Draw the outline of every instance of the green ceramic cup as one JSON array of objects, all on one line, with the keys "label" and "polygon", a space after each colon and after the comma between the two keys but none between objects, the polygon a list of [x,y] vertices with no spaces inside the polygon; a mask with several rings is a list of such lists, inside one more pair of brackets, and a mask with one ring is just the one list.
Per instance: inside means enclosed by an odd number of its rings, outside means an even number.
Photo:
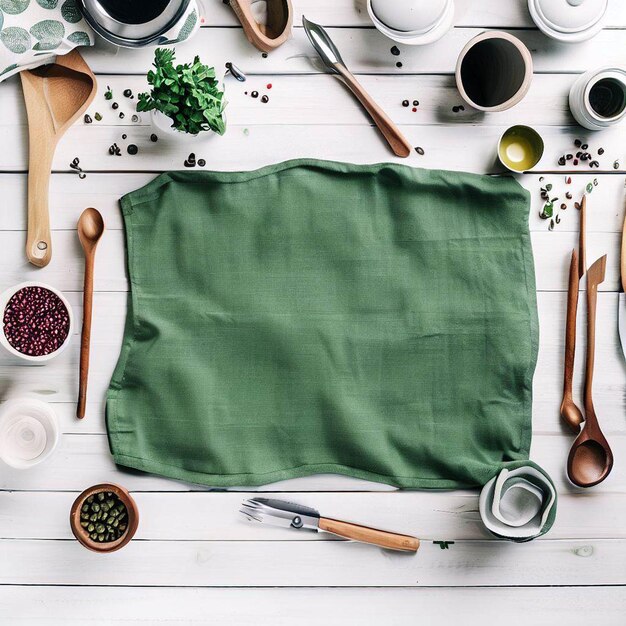
[{"label": "green ceramic cup", "polygon": [[498,157],[501,163],[509,170],[517,173],[529,170],[535,166],[539,162],[543,155],[544,151],[544,143],[542,138],[537,131],[528,126],[520,125],[516,125],[507,129],[500,138],[498,145]]}]

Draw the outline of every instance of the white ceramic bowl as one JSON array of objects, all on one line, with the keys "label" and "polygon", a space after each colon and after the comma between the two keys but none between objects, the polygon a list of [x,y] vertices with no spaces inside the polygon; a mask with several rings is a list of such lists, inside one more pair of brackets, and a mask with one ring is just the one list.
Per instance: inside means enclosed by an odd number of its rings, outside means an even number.
[{"label": "white ceramic bowl", "polygon": [[17,469],[27,469],[41,463],[47,459],[58,445],[59,437],[58,419],[50,404],[34,399],[15,399],[4,403],[0,408],[0,458],[8,465]]},{"label": "white ceramic bowl", "polygon": [[[31,281],[18,284],[6,290],[0,294],[0,345],[13,356],[33,364],[42,364],[54,358],[65,350],[71,339],[74,327],[74,319],[72,309],[69,303],[63,294],[55,288],[43,283]],[[8,341],[3,330],[3,321],[5,308],[13,295],[24,287],[38,287],[46,289],[54,293],[63,303],[68,311],[69,321],[69,326],[67,338],[64,342],[57,350],[46,355],[38,356],[27,355],[20,352],[13,347]]]},{"label": "white ceramic bowl", "polygon": [[622,108],[617,107],[613,115],[605,117],[598,114],[591,105],[590,98],[590,93],[593,87],[601,81],[609,80],[614,83],[617,89],[621,88],[622,92],[626,94],[626,70],[618,68],[604,68],[589,71],[579,76],[572,86],[569,95],[569,105],[573,116],[580,125],[591,130],[602,130],[620,122],[626,118],[626,95],[622,98]]},{"label": "white ceramic bowl", "polygon": [[[426,14],[429,9],[427,0],[385,0],[381,6],[384,12],[379,16],[372,5],[372,0],[367,0],[367,9],[371,20],[379,31],[393,41],[409,45],[425,45],[440,39],[452,27],[454,18],[454,4],[452,0],[445,0],[442,13],[438,16],[431,10],[431,14]],[[406,24],[407,30],[398,28],[401,24]]]},{"label": "white ceramic bowl", "polygon": [[192,134],[178,130],[172,126],[172,119],[156,109],[150,112],[151,125],[154,133],[161,139],[161,138],[182,143],[189,143],[194,144],[208,140],[221,135],[212,131],[203,131],[197,134]]}]

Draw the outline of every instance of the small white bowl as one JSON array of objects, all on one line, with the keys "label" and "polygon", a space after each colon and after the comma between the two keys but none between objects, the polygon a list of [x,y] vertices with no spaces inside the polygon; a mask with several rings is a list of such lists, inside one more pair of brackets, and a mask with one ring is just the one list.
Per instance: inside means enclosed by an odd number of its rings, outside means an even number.
[{"label": "small white bowl", "polygon": [[[386,22],[376,13],[371,0],[367,0],[367,9],[371,20],[379,31],[393,41],[409,45],[424,45],[429,44],[441,38],[453,25],[455,11],[453,0],[439,0],[436,4],[425,0],[386,0],[381,6],[384,10],[383,18],[387,20]],[[402,24],[410,25],[408,30],[401,30],[396,26]]]},{"label": "small white bowl", "polygon": [[59,441],[59,428],[56,414],[50,405],[40,400],[26,398],[12,400],[5,403],[0,407],[0,459],[10,466],[17,469],[27,469],[43,462],[49,457],[57,446]]},{"label": "small white bowl", "polygon": [[[65,297],[61,292],[47,284],[31,281],[18,284],[6,290],[0,294],[0,345],[15,357],[33,364],[42,364],[54,358],[64,351],[70,342],[73,333],[74,325],[74,318],[71,306]],[[9,342],[5,335],[3,328],[3,324],[4,314],[7,304],[14,294],[26,287],[38,287],[49,290],[57,296],[65,306],[68,312],[69,322],[69,328],[67,337],[61,346],[55,351],[48,354],[39,356],[27,355],[16,350]]]},{"label": "small white bowl", "polygon": [[150,111],[150,115],[151,125],[154,132],[158,137],[182,143],[198,143],[220,136],[218,133],[211,130],[201,132],[196,134],[192,134],[179,130],[172,126],[173,120],[158,110],[155,109]]}]

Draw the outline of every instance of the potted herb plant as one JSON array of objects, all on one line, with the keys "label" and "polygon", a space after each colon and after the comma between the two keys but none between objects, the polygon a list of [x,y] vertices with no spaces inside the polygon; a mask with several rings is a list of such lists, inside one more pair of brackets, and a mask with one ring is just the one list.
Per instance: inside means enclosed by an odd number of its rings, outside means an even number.
[{"label": "potted herb plant", "polygon": [[226,103],[223,91],[220,87],[213,67],[209,67],[201,63],[199,57],[195,57],[193,63],[174,65],[175,53],[174,49],[157,48],[155,52],[154,69],[148,72],[147,77],[151,90],[138,95],[137,112],[150,112],[153,125],[160,132],[173,137],[192,138],[211,136],[215,134],[223,135],[226,129],[224,111]]}]

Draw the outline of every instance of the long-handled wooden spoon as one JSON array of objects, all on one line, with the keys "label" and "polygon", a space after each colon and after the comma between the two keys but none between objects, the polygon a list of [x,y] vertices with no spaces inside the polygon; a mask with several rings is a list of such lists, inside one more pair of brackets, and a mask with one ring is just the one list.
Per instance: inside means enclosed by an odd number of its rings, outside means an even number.
[{"label": "long-handled wooden spoon", "polygon": [[587,328],[587,346],[585,392],[585,420],[580,433],[573,444],[568,457],[567,470],[569,479],[576,485],[582,487],[591,487],[603,481],[609,474],[613,465],[613,455],[609,445],[600,428],[593,404],[592,395],[593,376],[595,353],[595,337],[597,294],[598,285],[604,281],[606,266],[606,254],[593,264],[587,273],[587,307],[588,311]]},{"label": "long-handled wooden spoon", "polygon": [[53,157],[57,143],[66,131],[89,106],[96,94],[97,86],[95,77],[76,49],[66,55],[58,56],[55,63],[34,69],[20,72],[29,125],[28,225],[26,252],[27,258],[33,264],[40,267],[46,266],[50,261],[52,252],[48,206],[48,190]]},{"label": "long-handled wooden spoon", "polygon": [[582,413],[574,401],[572,388],[575,354],[576,332],[576,325],[579,285],[579,261],[578,252],[574,249],[571,256],[567,304],[564,371],[563,396],[560,411],[562,418],[574,431],[579,432],[580,425],[584,420]]},{"label": "long-handled wooden spoon", "polygon": [[83,320],[81,340],[79,384],[79,391],[77,411],[77,417],[81,419],[85,416],[89,363],[91,324],[92,318],[93,286],[94,264],[97,245],[104,231],[104,221],[99,211],[94,208],[87,208],[80,216],[77,227],[79,239],[85,255],[84,289],[83,302]]}]

